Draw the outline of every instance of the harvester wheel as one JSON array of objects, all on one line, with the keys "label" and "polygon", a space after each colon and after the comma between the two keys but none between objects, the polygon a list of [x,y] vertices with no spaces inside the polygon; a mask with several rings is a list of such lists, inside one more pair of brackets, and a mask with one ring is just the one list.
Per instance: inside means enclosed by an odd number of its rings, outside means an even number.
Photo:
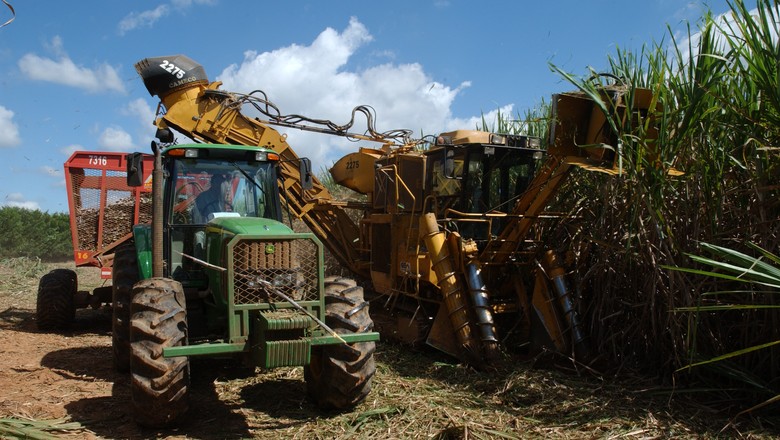
[{"label": "harvester wheel", "polygon": [[68,269],[55,269],[41,277],[38,288],[36,306],[36,315],[37,325],[40,330],[63,330],[68,328],[72,323],[75,317],[75,304],[74,299],[77,289],[77,276],[75,271]]},{"label": "harvester wheel", "polygon": [[135,418],[139,424],[149,427],[164,427],[173,423],[188,410],[189,359],[185,357],[163,358],[163,348],[186,345],[187,339],[186,307],[183,289],[180,283],[170,279],[154,278],[140,281],[134,286],[131,307],[132,314],[130,334],[131,348],[131,394]]},{"label": "harvester wheel", "polygon": [[[340,410],[348,409],[363,401],[370,391],[372,379],[376,370],[373,356],[375,349],[375,341],[354,343],[347,345],[343,344],[315,347],[312,351],[311,362],[304,371],[308,394],[321,408]],[[369,307],[363,296],[363,289],[350,279],[337,277],[328,277],[325,281],[326,324],[339,334],[362,333],[373,331],[373,322],[369,314]]]},{"label": "harvester wheel", "polygon": [[112,349],[114,365],[117,370],[124,373],[128,372],[130,368],[130,311],[133,287],[140,277],[137,264],[137,257],[134,245],[131,243],[120,246],[115,253],[112,271]]}]

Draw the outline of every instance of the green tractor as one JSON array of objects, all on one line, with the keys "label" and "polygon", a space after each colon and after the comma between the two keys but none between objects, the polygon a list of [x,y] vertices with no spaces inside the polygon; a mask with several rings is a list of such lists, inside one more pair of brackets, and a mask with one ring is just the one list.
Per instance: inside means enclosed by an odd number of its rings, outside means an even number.
[{"label": "green tractor", "polygon": [[[158,136],[162,143],[153,142],[154,168],[150,178],[144,178],[144,154],[134,153],[127,156],[127,185],[152,189],[152,223],[133,226],[132,238],[116,249],[113,264],[113,357],[117,369],[131,372],[131,390],[135,419],[144,426],[159,427],[174,423],[188,410],[189,360],[193,357],[228,357],[242,360],[248,366],[267,368],[303,365],[308,394],[321,408],[346,410],[363,401],[369,392],[375,369],[373,355],[379,335],[375,333],[362,288],[350,279],[324,276],[323,244],[311,233],[297,233],[284,224],[278,179],[280,158],[273,150],[254,146],[199,144],[175,145],[170,131],[160,129]],[[312,170],[308,159],[299,160],[300,181],[305,183]]]}]

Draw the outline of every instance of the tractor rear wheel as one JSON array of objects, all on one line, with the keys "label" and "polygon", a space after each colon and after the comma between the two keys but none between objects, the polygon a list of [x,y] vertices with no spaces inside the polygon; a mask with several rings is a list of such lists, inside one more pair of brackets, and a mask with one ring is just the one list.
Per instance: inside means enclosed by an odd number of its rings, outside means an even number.
[{"label": "tractor rear wheel", "polygon": [[121,245],[115,252],[112,270],[112,349],[114,366],[119,371],[125,373],[130,370],[130,312],[133,288],[139,277],[136,252],[133,243]]},{"label": "tractor rear wheel", "polygon": [[[343,410],[351,408],[363,401],[370,391],[372,379],[376,370],[373,356],[375,349],[375,341],[346,344],[330,345],[312,348],[311,362],[304,371],[308,394],[319,406],[325,409]],[[328,277],[325,281],[326,324],[339,334],[365,333],[373,330],[373,322],[369,314],[368,303],[364,300],[362,287],[356,285],[354,280],[338,277]]]},{"label": "tractor rear wheel", "polygon": [[38,288],[36,306],[36,315],[37,325],[40,330],[63,330],[69,328],[75,318],[75,304],[74,299],[77,289],[77,276],[75,271],[68,269],[55,269],[41,277]]},{"label": "tractor rear wheel", "polygon": [[187,357],[163,358],[163,348],[186,345],[187,339],[186,307],[183,289],[180,283],[170,279],[154,278],[140,281],[134,286],[131,309],[132,313],[130,337],[131,353],[130,367],[131,373],[131,394],[135,419],[140,425],[157,428],[170,425],[188,410],[189,362]]}]

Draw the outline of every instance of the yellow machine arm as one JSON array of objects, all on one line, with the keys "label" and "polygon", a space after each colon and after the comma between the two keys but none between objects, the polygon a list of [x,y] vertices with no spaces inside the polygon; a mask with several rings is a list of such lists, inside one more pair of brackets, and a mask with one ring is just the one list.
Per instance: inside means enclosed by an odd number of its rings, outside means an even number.
[{"label": "yellow machine arm", "polygon": [[[550,134],[547,159],[529,185],[527,190],[518,200],[510,217],[512,221],[508,222],[496,240],[491,241],[481,254],[480,259],[484,264],[503,265],[522,244],[534,224],[556,194],[568,175],[575,166],[611,174],[618,174],[622,171],[616,161],[618,157],[616,151],[594,146],[616,145],[617,141],[609,131],[603,129],[607,117],[601,109],[589,98],[577,93],[554,94],[552,102],[555,119]],[[651,104],[652,96],[649,90],[636,89],[632,108],[627,113],[622,90],[618,89],[603,98],[611,101],[611,105],[620,116],[637,112],[645,112]],[[581,148],[588,145],[592,148]]]}]

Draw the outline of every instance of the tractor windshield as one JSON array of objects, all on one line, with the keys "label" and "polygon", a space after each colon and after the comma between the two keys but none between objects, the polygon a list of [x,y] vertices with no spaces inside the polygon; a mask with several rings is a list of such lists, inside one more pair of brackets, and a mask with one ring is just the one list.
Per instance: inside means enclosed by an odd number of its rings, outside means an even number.
[{"label": "tractor windshield", "polygon": [[[169,211],[167,230],[169,238],[168,248],[171,276],[189,286],[205,281],[201,266],[194,261],[206,259],[206,224],[213,219],[223,217],[251,217],[281,220],[281,212],[276,179],[275,162],[241,160],[228,158],[180,158],[173,160],[165,169],[169,176],[166,191],[168,195]],[[228,153],[211,150],[214,155]]]},{"label": "tractor windshield", "polygon": [[171,224],[204,224],[216,217],[259,217],[279,220],[280,216],[277,199],[275,195],[276,183],[273,162],[242,162],[226,160],[180,159],[174,163],[171,187],[175,192],[171,199],[173,216]]}]

